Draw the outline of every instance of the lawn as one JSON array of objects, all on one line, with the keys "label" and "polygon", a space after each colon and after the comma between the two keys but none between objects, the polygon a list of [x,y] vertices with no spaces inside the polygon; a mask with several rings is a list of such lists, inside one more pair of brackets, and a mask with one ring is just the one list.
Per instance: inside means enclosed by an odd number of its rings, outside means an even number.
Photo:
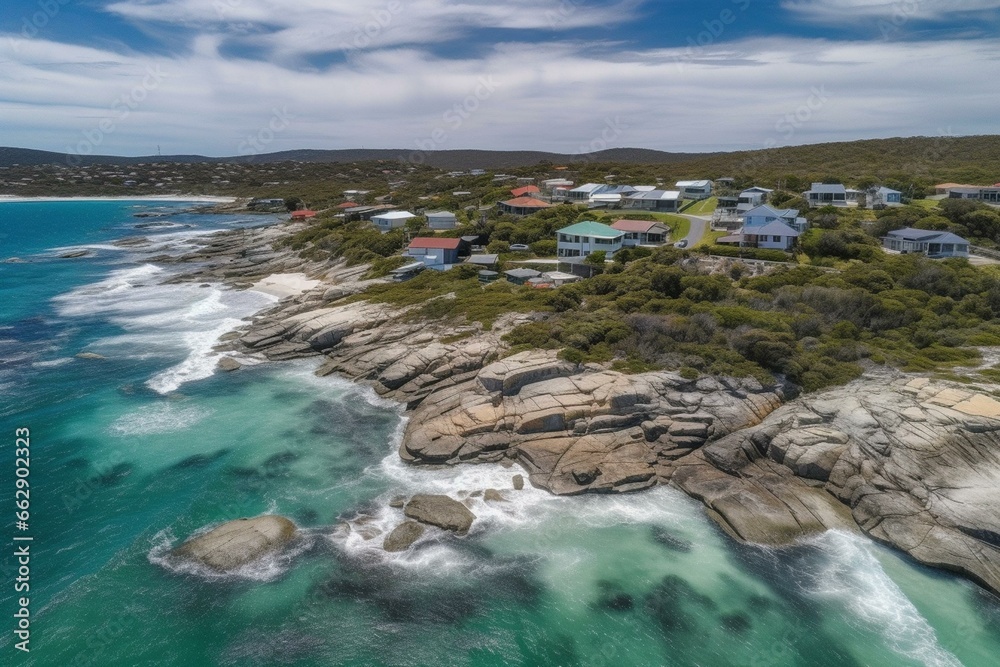
[{"label": "lawn", "polygon": [[939,200],[925,199],[915,199],[911,201],[912,205],[921,207],[927,209],[934,209],[939,208]]},{"label": "lawn", "polygon": [[704,246],[713,246],[719,238],[731,234],[727,231],[717,231],[707,230],[701,240],[695,247]]},{"label": "lawn", "polygon": [[717,197],[710,197],[708,199],[697,201],[692,204],[683,210],[684,213],[691,215],[711,215],[717,207],[718,202]]}]

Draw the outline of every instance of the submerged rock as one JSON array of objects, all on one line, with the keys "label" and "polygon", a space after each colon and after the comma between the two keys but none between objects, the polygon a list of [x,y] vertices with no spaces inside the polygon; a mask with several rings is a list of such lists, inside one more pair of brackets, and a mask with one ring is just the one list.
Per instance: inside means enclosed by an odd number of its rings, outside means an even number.
[{"label": "submerged rock", "polygon": [[467,533],[476,517],[469,509],[459,502],[449,497],[440,495],[415,495],[406,505],[404,511],[406,516],[418,522],[434,526],[461,534]]},{"label": "submerged rock", "polygon": [[226,372],[232,372],[241,369],[243,364],[231,357],[222,357],[218,362],[217,366],[219,370]]},{"label": "submerged rock", "polygon": [[297,528],[292,521],[284,517],[273,515],[266,515],[260,517],[241,519],[225,523],[203,535],[190,539],[175,550],[173,555],[193,560],[218,571],[232,571],[278,550],[293,539],[297,533]]},{"label": "submerged rock", "polygon": [[107,358],[102,355],[96,353],[88,352],[82,352],[75,355],[77,359],[94,360],[103,360]]},{"label": "submerged rock", "polygon": [[403,551],[407,549],[417,540],[422,536],[425,531],[424,525],[415,521],[406,521],[395,528],[385,539],[383,543],[383,549],[390,553]]}]

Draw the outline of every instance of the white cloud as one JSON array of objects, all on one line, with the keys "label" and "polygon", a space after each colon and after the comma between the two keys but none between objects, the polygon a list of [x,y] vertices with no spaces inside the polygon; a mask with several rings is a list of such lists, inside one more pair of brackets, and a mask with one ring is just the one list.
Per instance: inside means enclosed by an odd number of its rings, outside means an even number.
[{"label": "white cloud", "polygon": [[[418,47],[367,51],[324,69],[307,71],[272,63],[221,56],[219,35],[200,36],[183,56],[143,56],[37,40],[10,41],[0,34],[0,84],[5,100],[0,106],[0,144],[62,150],[90,142],[98,153],[150,154],[159,143],[165,152],[234,155],[244,151],[248,137],[266,136],[264,149],[376,147],[401,149],[516,148],[574,152],[587,148],[636,146],[669,150],[722,150],[886,136],[993,133],[998,93],[982,82],[1000,79],[1000,40],[875,43],[785,39],[746,40],[694,51],[681,48],[611,52],[610,45],[566,43],[500,43],[478,58],[442,59]],[[276,112],[291,117],[286,127],[267,131]],[[146,86],[151,71],[162,73],[155,85]]]},{"label": "white cloud", "polygon": [[389,47],[407,44],[430,44],[452,39],[481,28],[534,29],[557,32],[584,27],[615,25],[631,19],[641,0],[616,0],[604,3],[585,3],[580,0],[506,0],[500,3],[465,0],[294,0],[276,9],[274,0],[121,0],[108,6],[107,11],[141,23],[159,22],[239,37],[278,56]]},{"label": "white cloud", "polygon": [[887,21],[898,21],[912,19],[940,20],[961,12],[991,11],[1000,8],[1000,0],[896,0],[892,1],[880,0],[783,0],[782,7],[814,20],[823,21],[852,22],[862,19],[881,19]]}]

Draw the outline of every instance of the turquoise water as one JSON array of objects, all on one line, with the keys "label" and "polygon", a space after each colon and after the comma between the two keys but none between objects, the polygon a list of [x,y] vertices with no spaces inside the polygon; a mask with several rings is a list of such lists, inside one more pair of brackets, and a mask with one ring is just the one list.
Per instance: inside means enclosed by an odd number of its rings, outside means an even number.
[{"label": "turquoise water", "polygon": [[[701,505],[668,488],[626,497],[555,498],[534,489],[510,491],[512,470],[493,465],[440,470],[408,468],[394,454],[405,420],[399,409],[344,381],[313,376],[313,362],[257,365],[215,376],[217,336],[272,301],[263,295],[195,285],[161,286],[168,272],[145,261],[151,253],[117,249],[108,241],[141,233],[173,248],[208,230],[255,224],[242,217],[186,215],[184,205],[170,205],[164,226],[136,230],[135,212],[152,209],[152,203],[0,203],[0,261],[17,256],[23,263],[0,263],[0,421],[4,434],[0,506],[8,508],[0,601],[2,664],[67,665],[968,665],[995,665],[1000,654],[1000,603],[965,580],[915,565],[900,555],[856,536],[832,533],[790,549],[774,550],[734,544],[706,519]],[[174,562],[167,552],[193,532],[216,522],[269,512],[289,516],[305,535],[292,552],[223,578]],[[469,501],[479,518],[467,539],[430,532],[407,554],[388,556],[379,547],[384,534],[402,519],[388,501],[399,493],[436,492],[463,498],[487,488],[504,489],[509,502],[485,504],[476,496]],[[12,572],[14,428],[32,429],[31,654],[14,650]],[[58,255],[81,245],[93,250],[90,258],[60,259]],[[78,359],[79,352],[96,352],[106,359]]]}]

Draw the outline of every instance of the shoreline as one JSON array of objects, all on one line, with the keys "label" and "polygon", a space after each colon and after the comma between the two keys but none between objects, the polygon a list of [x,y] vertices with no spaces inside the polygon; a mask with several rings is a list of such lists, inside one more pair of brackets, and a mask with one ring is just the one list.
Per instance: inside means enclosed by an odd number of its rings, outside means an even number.
[{"label": "shoreline", "polygon": [[129,201],[144,202],[199,203],[231,204],[237,202],[240,198],[236,197],[203,195],[148,195],[126,196],[82,196],[60,197],[48,197],[44,196],[32,197],[13,195],[0,195],[0,203],[47,203],[70,202],[125,202]]},{"label": "shoreline", "polygon": [[[493,462],[519,466],[533,486],[557,495],[635,492],[666,484],[703,503],[708,516],[738,542],[786,546],[833,529],[856,532],[905,552],[921,563],[957,572],[1000,594],[1000,546],[989,537],[1000,533],[1000,519],[982,470],[1000,466],[990,453],[1000,442],[1000,401],[973,387],[889,369],[874,369],[847,385],[789,399],[782,384],[763,386],[754,379],[704,376],[691,380],[664,370],[629,376],[599,364],[579,365],[559,359],[553,351],[535,350],[501,358],[505,332],[545,315],[509,313],[487,330],[477,323],[413,319],[410,308],[346,299],[385,279],[363,280],[366,267],[304,260],[291,250],[274,250],[274,242],[304,223],[286,223],[246,235],[218,233],[204,249],[173,262],[198,262],[199,268],[177,278],[179,282],[215,280],[235,289],[253,289],[259,284],[304,291],[284,297],[226,336],[219,350],[269,361],[320,358],[319,375],[335,375],[373,388],[378,397],[404,405],[408,420],[399,449],[400,458],[410,465],[453,466]],[[967,488],[966,497],[940,496],[940,488]],[[943,465],[941,459],[963,463]]]}]

